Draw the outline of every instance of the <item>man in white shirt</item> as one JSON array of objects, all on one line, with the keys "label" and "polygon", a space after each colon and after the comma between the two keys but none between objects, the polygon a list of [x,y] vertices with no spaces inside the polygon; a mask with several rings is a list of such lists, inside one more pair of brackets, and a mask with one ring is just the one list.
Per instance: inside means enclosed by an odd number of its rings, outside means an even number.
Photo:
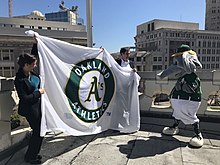
[{"label": "man in white shirt", "polygon": [[134,65],[133,61],[131,61],[129,60],[130,54],[130,49],[128,48],[121,48],[120,51],[121,58],[117,59],[116,60],[116,61],[120,66],[125,67],[132,68],[134,72],[135,71],[136,73],[136,69]]}]

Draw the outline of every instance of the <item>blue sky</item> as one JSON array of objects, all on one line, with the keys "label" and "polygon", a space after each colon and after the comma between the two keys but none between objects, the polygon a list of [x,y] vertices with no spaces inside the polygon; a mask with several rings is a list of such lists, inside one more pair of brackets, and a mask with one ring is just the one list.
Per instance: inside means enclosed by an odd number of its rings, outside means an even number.
[{"label": "blue sky", "polygon": [[[119,51],[120,47],[127,46],[134,46],[134,38],[136,34],[136,26],[145,22],[155,19],[160,19],[178,21],[192,22],[199,23],[201,31],[204,29],[205,17],[205,0],[92,0],[92,13],[93,35],[93,42],[95,43],[95,47],[99,47],[101,46],[108,50],[111,53]],[[59,4],[62,0],[13,0],[13,16],[21,15],[25,15],[30,13],[34,10],[39,10],[44,14],[50,12],[55,12],[59,10]],[[84,19],[86,25],[86,0],[65,0],[65,6],[70,8],[74,5],[78,5],[80,17]],[[0,0],[0,17],[8,17],[8,0]]]}]

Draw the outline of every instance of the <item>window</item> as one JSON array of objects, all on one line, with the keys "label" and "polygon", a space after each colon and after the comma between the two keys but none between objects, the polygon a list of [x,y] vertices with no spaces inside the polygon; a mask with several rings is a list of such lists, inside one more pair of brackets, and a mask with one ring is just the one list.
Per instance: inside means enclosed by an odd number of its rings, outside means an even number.
[{"label": "window", "polygon": [[0,69],[0,76],[3,76],[3,70],[1,66]]},{"label": "window", "polygon": [[208,61],[210,61],[210,57],[208,55],[207,60]]},{"label": "window", "polygon": [[153,61],[157,62],[155,61],[157,61],[157,57],[153,57]]},{"label": "window", "polygon": [[212,45],[213,48],[217,47],[216,46],[216,42],[213,42]]},{"label": "window", "polygon": [[141,57],[137,57],[137,61],[141,61]]},{"label": "window", "polygon": [[205,68],[210,69],[210,64],[207,64],[207,67]]},{"label": "window", "polygon": [[151,25],[151,29],[153,32],[154,28],[154,23],[152,23]]},{"label": "window", "polygon": [[7,77],[11,77],[10,71],[10,67],[3,67],[4,72],[4,76]]},{"label": "window", "polygon": [[10,55],[10,50],[2,50],[1,60],[6,61],[10,61],[11,60]]},{"label": "window", "polygon": [[211,54],[211,49],[207,49],[207,54]]},{"label": "window", "polygon": [[153,71],[158,70],[162,70],[162,65],[153,65]]},{"label": "window", "polygon": [[216,50],[215,52],[215,49],[212,49],[212,54],[215,54]]},{"label": "window", "polygon": [[213,62],[215,61],[215,57],[213,57],[211,58]]},{"label": "window", "polygon": [[9,54],[3,54],[2,56],[2,60],[5,61],[9,61],[10,59],[10,58]]},{"label": "window", "polygon": [[150,24],[148,24],[148,32],[150,32]]}]

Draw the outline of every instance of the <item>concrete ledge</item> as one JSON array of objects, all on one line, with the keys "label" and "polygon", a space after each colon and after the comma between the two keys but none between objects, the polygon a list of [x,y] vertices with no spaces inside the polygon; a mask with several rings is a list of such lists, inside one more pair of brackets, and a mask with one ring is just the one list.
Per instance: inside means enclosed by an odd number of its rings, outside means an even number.
[{"label": "concrete ledge", "polygon": [[19,128],[11,132],[11,144],[13,145],[19,143],[24,139],[26,138],[29,133],[30,135],[31,129],[30,127],[17,127]]},{"label": "concrete ledge", "polygon": [[[147,117],[162,118],[168,118],[166,119],[172,118],[172,113],[168,112],[159,112],[159,111],[157,112],[153,111],[141,110],[140,113],[141,111],[140,115],[141,113],[141,117]],[[205,122],[220,123],[220,116],[208,115],[209,116],[205,115],[197,115],[200,120],[200,121]]]},{"label": "concrete ledge", "polygon": [[10,136],[11,138],[10,132],[11,134],[10,130],[11,132],[10,125],[11,127],[10,122],[11,121],[0,121],[0,128],[1,126],[0,131],[0,152],[4,150],[10,146],[11,146],[11,141]]},{"label": "concrete ledge", "polygon": [[23,148],[28,145],[29,139],[31,131],[30,127],[20,127],[15,130],[11,132],[11,143],[12,145],[6,149],[0,152],[0,161],[1,161],[12,155]]}]

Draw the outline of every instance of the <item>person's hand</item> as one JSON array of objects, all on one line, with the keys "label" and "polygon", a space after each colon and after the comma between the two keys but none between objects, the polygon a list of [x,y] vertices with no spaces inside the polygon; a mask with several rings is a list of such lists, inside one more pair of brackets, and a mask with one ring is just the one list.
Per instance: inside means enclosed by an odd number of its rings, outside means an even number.
[{"label": "person's hand", "polygon": [[132,71],[137,72],[137,69],[135,68],[132,69],[134,70]]},{"label": "person's hand", "polygon": [[39,88],[39,92],[42,94],[44,94],[44,90],[45,91],[43,88]]}]

